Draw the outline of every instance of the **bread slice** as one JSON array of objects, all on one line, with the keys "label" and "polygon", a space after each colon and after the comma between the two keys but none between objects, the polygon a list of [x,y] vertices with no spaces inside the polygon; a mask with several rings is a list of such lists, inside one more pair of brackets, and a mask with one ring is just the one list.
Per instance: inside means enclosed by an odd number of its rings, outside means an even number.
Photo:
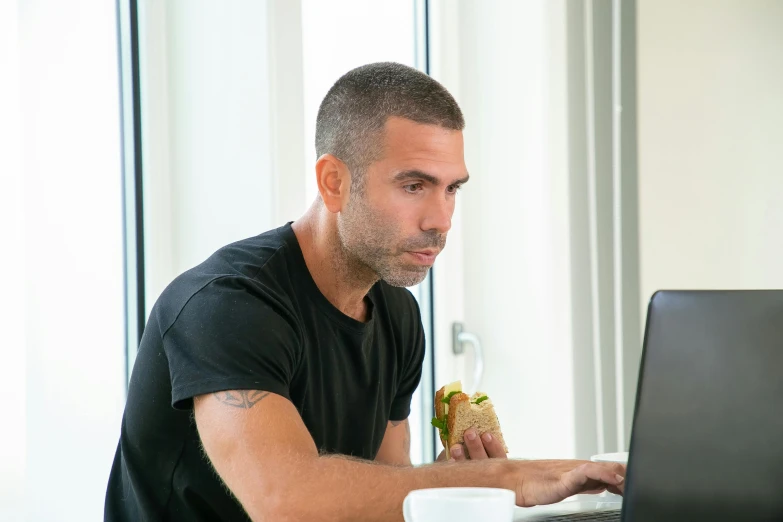
[{"label": "bread slice", "polygon": [[[436,393],[435,398],[435,417],[438,419],[443,419],[445,415],[446,405],[442,401],[445,394],[444,391],[445,387],[441,387]],[[438,433],[446,452],[446,459],[448,460],[450,457],[449,447],[447,439],[445,438],[440,430],[438,430]]]},{"label": "bread slice", "polygon": [[448,430],[448,440],[443,444],[447,449],[456,444],[464,444],[464,432],[473,426],[480,434],[489,433],[501,443],[506,453],[508,453],[508,449],[503,438],[498,418],[491,400],[487,399],[478,404],[472,402],[478,398],[487,395],[482,392],[477,392],[471,397],[464,393],[459,393],[452,396],[449,404],[447,424]]}]

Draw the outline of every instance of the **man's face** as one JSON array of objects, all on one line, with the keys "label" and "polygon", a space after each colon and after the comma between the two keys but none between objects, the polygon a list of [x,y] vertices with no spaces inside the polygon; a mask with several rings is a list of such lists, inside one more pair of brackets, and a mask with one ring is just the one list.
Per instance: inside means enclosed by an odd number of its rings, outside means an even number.
[{"label": "man's face", "polygon": [[382,279],[394,286],[412,286],[421,282],[440,251],[444,248],[455,206],[456,193],[459,186],[467,181],[468,175],[464,160],[462,132],[431,125],[418,124],[404,118],[390,118],[385,125],[382,158],[369,166],[364,174],[363,190],[359,193],[351,192],[347,205],[340,213],[338,221],[339,236],[344,248],[351,256],[371,269]]}]

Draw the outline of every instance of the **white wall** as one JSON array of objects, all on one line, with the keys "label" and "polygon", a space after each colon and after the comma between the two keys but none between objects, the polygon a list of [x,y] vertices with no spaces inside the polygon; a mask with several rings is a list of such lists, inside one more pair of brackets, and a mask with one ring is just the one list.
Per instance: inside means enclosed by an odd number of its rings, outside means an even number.
[{"label": "white wall", "polygon": [[485,375],[481,389],[493,397],[513,457],[564,457],[575,452],[574,401],[570,331],[570,275],[568,229],[568,184],[565,104],[565,4],[541,0],[533,2],[498,1],[479,5],[472,1],[459,2],[457,12],[451,2],[434,2],[433,75],[448,87],[461,105],[466,119],[466,160],[471,179],[460,194],[449,244],[436,265],[436,377],[438,385],[461,377],[467,386],[471,381],[472,359],[454,358],[451,352],[451,322],[464,321],[466,329],[479,335],[485,351]]},{"label": "white wall", "polygon": [[[3,130],[11,130],[11,144],[19,155],[2,153],[2,268],[10,293],[3,292],[2,383],[5,401],[1,439],[0,520],[69,521],[100,520],[107,479],[118,437],[124,390],[121,157],[115,4],[93,0],[73,1],[39,0],[20,2],[9,10],[6,1],[0,11],[2,67],[16,63],[18,72],[3,70]],[[11,308],[11,324],[5,324],[7,307]],[[12,42],[18,21],[18,47]]]},{"label": "white wall", "polygon": [[18,7],[16,2],[0,2],[0,74],[4,80],[0,82],[0,153],[0,273],[13,276],[4,278],[4,286],[0,303],[0,396],[7,398],[4,405],[0,435],[0,520],[21,521],[24,511],[26,436],[26,344],[25,311],[24,210],[24,180],[21,169],[21,124],[19,72]]},{"label": "white wall", "polygon": [[225,244],[254,235],[294,219],[306,208],[304,194],[304,153],[302,140],[301,49],[290,43],[300,39],[300,13],[297,2],[243,0],[229,4],[207,1],[176,0],[168,2],[140,1],[140,21],[146,265],[146,304],[148,313],[163,288],[180,273],[197,264]]},{"label": "white wall", "polygon": [[433,1],[433,74],[451,90],[466,113],[466,160],[472,178],[460,194],[448,247],[435,266],[436,298],[436,371],[439,384],[459,378],[471,384],[474,362],[469,349],[466,357],[452,355],[452,322],[460,321],[481,339],[485,354],[485,375],[480,389],[493,397],[512,456],[585,458],[595,453],[625,449],[640,349],[637,304],[635,198],[634,129],[618,132],[620,110],[633,112],[633,99],[621,81],[633,72],[620,40],[632,36],[632,28],[620,29],[623,12],[615,9],[620,3],[497,0],[485,3]]},{"label": "white wall", "polygon": [[639,175],[642,299],[643,311],[652,292],[662,288],[783,288],[783,284],[783,125],[783,2],[772,0],[723,1],[701,0],[638,0]]}]

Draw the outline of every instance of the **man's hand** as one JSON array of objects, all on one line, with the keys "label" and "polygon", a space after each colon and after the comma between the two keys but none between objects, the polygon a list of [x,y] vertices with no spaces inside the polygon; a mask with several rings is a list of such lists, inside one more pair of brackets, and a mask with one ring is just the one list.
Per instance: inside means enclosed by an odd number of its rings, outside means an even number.
[{"label": "man's hand", "polygon": [[517,504],[521,506],[531,506],[556,503],[576,494],[608,492],[622,495],[624,491],[625,465],[617,463],[597,463],[586,461],[552,460],[550,461],[526,461],[526,467],[533,472],[519,482],[516,489],[517,499]]},{"label": "man's hand", "polygon": [[[474,428],[470,428],[464,433],[465,444],[456,444],[450,448],[450,455],[452,461],[480,460],[490,458],[507,458],[502,444],[488,433],[480,434]],[[441,461],[445,460],[445,450],[439,456],[437,460]]]}]

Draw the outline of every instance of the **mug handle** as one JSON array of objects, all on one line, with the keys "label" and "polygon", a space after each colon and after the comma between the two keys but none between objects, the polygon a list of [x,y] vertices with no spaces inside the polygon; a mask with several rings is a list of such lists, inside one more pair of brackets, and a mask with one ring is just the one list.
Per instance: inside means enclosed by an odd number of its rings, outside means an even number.
[{"label": "mug handle", "polygon": [[410,507],[411,500],[410,496],[406,496],[405,500],[404,498],[402,509],[405,522],[413,522],[411,511],[411,505]]}]

